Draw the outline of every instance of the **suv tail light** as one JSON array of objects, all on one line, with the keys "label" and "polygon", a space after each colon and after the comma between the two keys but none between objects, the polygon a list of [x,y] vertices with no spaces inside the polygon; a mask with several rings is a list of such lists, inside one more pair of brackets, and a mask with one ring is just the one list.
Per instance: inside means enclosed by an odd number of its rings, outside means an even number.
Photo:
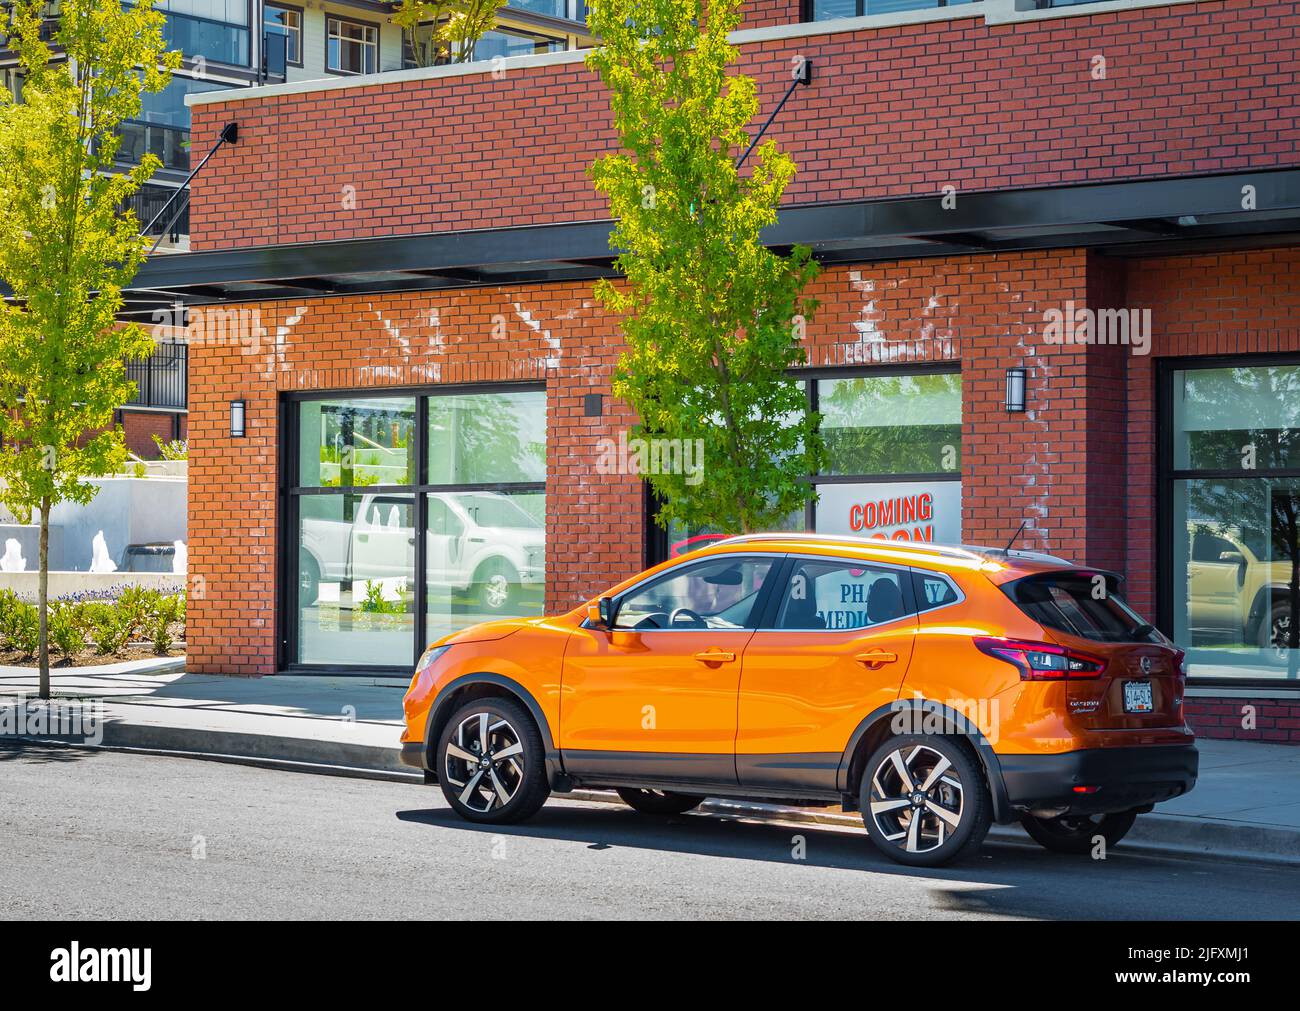
[{"label": "suv tail light", "polygon": [[989,637],[974,637],[973,642],[982,652],[1011,664],[1018,669],[1022,680],[1096,679],[1101,676],[1106,666],[1106,660],[1050,643]]}]

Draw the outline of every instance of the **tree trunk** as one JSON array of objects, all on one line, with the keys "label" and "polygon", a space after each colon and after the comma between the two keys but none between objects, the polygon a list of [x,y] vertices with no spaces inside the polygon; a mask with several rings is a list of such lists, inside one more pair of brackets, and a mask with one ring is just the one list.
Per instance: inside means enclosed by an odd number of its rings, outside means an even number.
[{"label": "tree trunk", "polygon": [[39,673],[39,698],[47,700],[51,698],[48,638],[48,553],[50,500],[48,496],[42,499],[40,513],[38,602],[39,626],[39,646],[38,651]]}]

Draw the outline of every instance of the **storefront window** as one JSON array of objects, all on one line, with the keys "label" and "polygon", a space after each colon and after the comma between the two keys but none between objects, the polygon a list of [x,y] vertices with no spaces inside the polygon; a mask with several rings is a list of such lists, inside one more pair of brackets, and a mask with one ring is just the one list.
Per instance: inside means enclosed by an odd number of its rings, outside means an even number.
[{"label": "storefront window", "polygon": [[1188,651],[1188,670],[1191,677],[1297,678],[1300,656],[1294,637],[1300,617],[1300,427],[1300,365],[1178,371],[1172,374],[1173,451],[1172,502],[1172,582],[1174,640]]},{"label": "storefront window", "polygon": [[836,378],[817,382],[817,408],[822,416],[821,429],[828,451],[827,475],[864,474],[916,474],[957,471],[960,467],[961,423],[961,385],[959,373],[933,373]]},{"label": "storefront window", "polygon": [[[298,577],[288,589],[294,594],[296,620],[290,664],[409,667],[422,646],[453,630],[491,618],[542,613],[545,581],[545,391],[512,390],[479,394],[308,398],[295,403],[297,476],[291,493],[290,535],[298,549]],[[418,537],[423,514],[424,542]]]},{"label": "storefront window", "polygon": [[[821,413],[821,428],[827,449],[826,471],[810,478],[820,498],[812,509],[793,514],[776,527],[780,530],[803,530],[900,540],[961,543],[961,377],[959,372],[928,370],[923,372],[850,375],[804,382],[810,409]],[[678,557],[726,535],[715,529],[687,530],[672,525],[651,557]]]},{"label": "storefront window", "polygon": [[404,485],[412,483],[414,443],[412,439],[416,409],[414,398],[376,398],[352,400],[327,400],[304,402],[300,408],[300,484],[310,487],[358,487],[376,485]]},{"label": "storefront window", "polygon": [[428,496],[427,639],[431,641],[447,632],[499,616],[542,614],[544,598],[545,538],[546,403],[543,389],[434,397],[428,398],[427,449]]},{"label": "storefront window", "polygon": [[961,375],[956,372],[932,372],[830,378],[817,383],[816,408],[822,415],[822,428],[828,451],[828,466],[817,482],[816,529],[820,532],[898,540],[957,543],[961,541]]},{"label": "storefront window", "polygon": [[433,484],[466,484],[544,481],[546,413],[544,391],[528,391],[473,395],[453,395],[431,398],[429,403],[428,450],[429,482]]},{"label": "storefront window", "polygon": [[308,495],[300,499],[298,528],[299,564],[298,598],[300,663],[402,666],[411,662],[414,626],[414,499],[412,495],[368,494]]}]

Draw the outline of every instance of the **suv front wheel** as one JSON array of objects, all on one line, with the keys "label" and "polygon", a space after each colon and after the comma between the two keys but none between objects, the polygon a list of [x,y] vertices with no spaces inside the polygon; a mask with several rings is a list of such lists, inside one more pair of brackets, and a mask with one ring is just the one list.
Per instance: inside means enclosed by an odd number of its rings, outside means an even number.
[{"label": "suv front wheel", "polygon": [[518,822],[533,816],[550,796],[542,738],[530,714],[520,704],[504,698],[491,697],[475,700],[456,710],[443,728],[435,753],[440,787],[453,810],[468,821],[501,824]]},{"label": "suv front wheel", "polygon": [[897,862],[913,866],[936,867],[973,854],[983,842],[991,822],[991,803],[980,764],[967,748],[953,738],[936,735],[907,735],[890,738],[878,747],[867,760],[860,789],[860,804],[864,823],[873,842],[886,855]]}]

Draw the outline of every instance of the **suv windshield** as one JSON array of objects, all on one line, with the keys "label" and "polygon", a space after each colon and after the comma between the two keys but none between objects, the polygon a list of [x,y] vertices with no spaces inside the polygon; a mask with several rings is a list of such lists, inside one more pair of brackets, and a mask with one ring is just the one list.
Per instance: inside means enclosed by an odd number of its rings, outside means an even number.
[{"label": "suv windshield", "polygon": [[1118,591],[1118,581],[1113,575],[1076,572],[1048,573],[1029,576],[1008,583],[1001,588],[1023,612],[1045,627],[1072,635],[1101,642],[1159,642],[1159,634],[1126,604]]}]

